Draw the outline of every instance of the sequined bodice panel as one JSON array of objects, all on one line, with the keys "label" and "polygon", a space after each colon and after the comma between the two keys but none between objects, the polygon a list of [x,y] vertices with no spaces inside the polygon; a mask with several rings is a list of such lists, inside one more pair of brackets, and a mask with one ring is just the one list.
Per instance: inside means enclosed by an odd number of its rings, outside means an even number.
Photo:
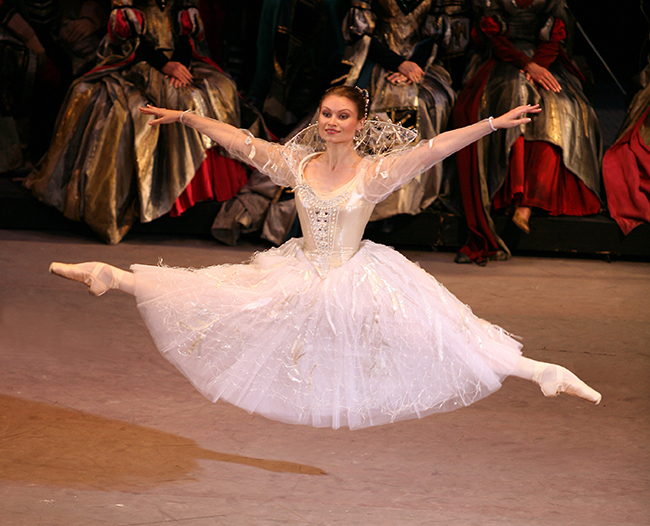
[{"label": "sequined bodice panel", "polygon": [[364,231],[375,205],[364,199],[356,189],[356,181],[360,174],[341,190],[324,195],[318,194],[309,186],[301,175],[299,183],[295,188],[297,210],[304,238],[303,250],[306,256],[322,276],[330,270],[339,267],[351,258],[358,251]]}]

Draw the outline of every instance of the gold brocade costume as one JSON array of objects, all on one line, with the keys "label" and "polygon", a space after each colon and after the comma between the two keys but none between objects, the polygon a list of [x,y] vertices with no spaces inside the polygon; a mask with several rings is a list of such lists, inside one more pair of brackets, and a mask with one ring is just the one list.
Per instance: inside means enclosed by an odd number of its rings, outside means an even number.
[{"label": "gold brocade costume", "polygon": [[[581,80],[558,57],[548,68],[562,88],[558,93],[538,87],[528,80],[525,73],[511,63],[497,59],[482,94],[477,120],[500,115],[517,105],[530,104],[540,104],[543,110],[530,124],[526,125],[523,134],[525,141],[544,141],[555,145],[562,149],[562,160],[566,168],[579,179],[600,199],[601,180],[600,173],[600,163],[602,156],[602,143],[600,127],[594,110],[585,96]],[[475,8],[484,16],[497,16],[505,23],[504,36],[519,51],[530,57],[535,56],[536,46],[540,40],[548,40],[556,19],[568,20],[564,0],[533,0],[529,1],[505,0],[477,0]],[[504,182],[508,171],[511,148],[518,137],[522,135],[522,127],[516,127],[478,142],[479,169],[482,180],[486,181],[487,193],[491,199]],[[470,80],[487,58],[477,56],[466,72],[466,78]]]},{"label": "gold brocade costume", "polygon": [[[210,139],[179,123],[163,127],[147,125],[151,117],[140,114],[138,108],[146,104],[177,109],[190,109],[201,115],[239,126],[240,114],[236,88],[232,80],[194,52],[192,39],[202,39],[202,26],[193,0],[169,0],[160,4],[154,0],[113,1],[109,33],[100,46],[98,66],[71,86],[57,121],[56,132],[48,152],[25,182],[37,198],[61,211],[67,218],[86,222],[106,243],[117,244],[136,221],[149,222],[167,213],[189,183],[206,157],[206,150],[216,146]],[[192,47],[192,58],[188,68],[195,79],[189,87],[174,88],[163,73],[145,61],[135,59],[139,45],[146,41],[171,59],[183,29]]]},{"label": "gold brocade costume", "polygon": [[[431,39],[439,40],[440,19],[431,16],[432,0],[424,0],[420,2],[399,2],[395,0],[353,0],[350,14],[344,23],[345,36],[350,44],[342,61],[352,67],[345,79],[345,85],[367,87],[371,98],[370,116],[392,120],[417,131],[419,139],[431,139],[446,129],[456,95],[452,88],[450,75],[437,61],[439,53],[438,43],[434,44],[425,66],[423,79],[417,84],[400,83],[395,85],[387,80],[391,72],[369,59],[371,39],[375,39],[408,61],[418,46]],[[371,219],[376,220],[399,214],[417,214],[436,200],[445,191],[443,187],[447,184],[442,164],[438,164],[418,176],[407,185],[401,188],[375,208]],[[363,35],[355,43],[353,35]]]}]

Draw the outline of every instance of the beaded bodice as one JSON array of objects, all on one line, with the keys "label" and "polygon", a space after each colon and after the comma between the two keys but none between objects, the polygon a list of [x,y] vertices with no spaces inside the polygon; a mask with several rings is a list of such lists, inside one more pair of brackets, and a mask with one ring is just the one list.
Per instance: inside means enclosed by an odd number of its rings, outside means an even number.
[{"label": "beaded bodice", "polygon": [[358,251],[365,227],[375,206],[363,198],[357,190],[357,180],[362,174],[358,173],[356,177],[342,188],[327,194],[318,194],[304,179],[302,173],[305,162],[303,162],[300,169],[299,184],[294,188],[298,214],[304,238],[303,252],[321,275],[325,275],[329,271],[340,266],[351,258]]}]

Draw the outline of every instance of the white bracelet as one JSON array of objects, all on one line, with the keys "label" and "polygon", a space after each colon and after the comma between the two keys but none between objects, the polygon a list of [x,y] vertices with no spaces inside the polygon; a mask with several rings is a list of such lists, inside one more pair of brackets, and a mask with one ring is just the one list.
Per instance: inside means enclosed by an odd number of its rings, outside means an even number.
[{"label": "white bracelet", "polygon": [[492,131],[497,131],[497,129],[493,124],[493,118],[491,115],[488,119],[488,122]]},{"label": "white bracelet", "polygon": [[191,111],[188,109],[186,109],[186,110],[182,112],[179,118],[179,122],[182,124],[185,124],[183,120],[183,116],[186,115],[184,114]]}]

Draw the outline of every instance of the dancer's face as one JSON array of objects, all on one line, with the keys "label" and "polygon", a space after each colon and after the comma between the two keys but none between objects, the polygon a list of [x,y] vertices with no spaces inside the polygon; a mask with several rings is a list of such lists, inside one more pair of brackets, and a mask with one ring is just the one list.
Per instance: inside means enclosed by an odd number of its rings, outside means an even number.
[{"label": "dancer's face", "polygon": [[322,102],[319,111],[318,125],[319,135],[326,141],[332,143],[342,143],[354,140],[354,135],[357,129],[361,129],[363,125],[363,119],[359,119],[357,113],[357,109],[354,103],[348,98],[335,95],[327,96]]}]

